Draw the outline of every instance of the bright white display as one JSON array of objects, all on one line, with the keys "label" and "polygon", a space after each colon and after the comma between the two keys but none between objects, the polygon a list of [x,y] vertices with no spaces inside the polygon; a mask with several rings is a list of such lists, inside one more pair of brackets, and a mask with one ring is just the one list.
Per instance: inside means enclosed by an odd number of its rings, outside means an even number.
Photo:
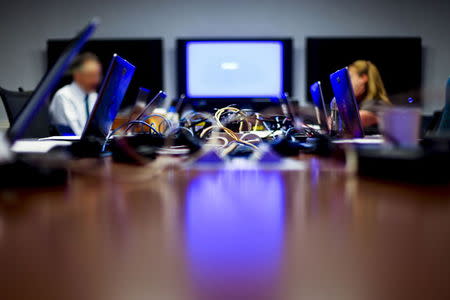
[{"label": "bright white display", "polygon": [[191,41],[186,44],[187,71],[187,96],[191,98],[258,98],[279,97],[283,91],[283,44],[279,41]]}]

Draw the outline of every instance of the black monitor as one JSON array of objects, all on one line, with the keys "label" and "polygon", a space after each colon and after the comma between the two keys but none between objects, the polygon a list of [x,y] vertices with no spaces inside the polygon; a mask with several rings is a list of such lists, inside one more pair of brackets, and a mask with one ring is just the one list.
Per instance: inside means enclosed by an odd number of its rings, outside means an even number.
[{"label": "black monitor", "polygon": [[379,70],[389,97],[394,104],[405,104],[409,96],[414,98],[417,105],[421,104],[422,57],[422,46],[420,37],[390,37],[352,38],[348,37],[342,38],[314,37],[310,37],[306,39],[306,80],[305,92],[306,98],[310,99],[309,88],[314,82],[321,81],[325,102],[329,104],[333,96],[329,78],[330,74],[349,65],[353,62],[360,59],[368,60],[374,63]]},{"label": "black monitor", "polygon": [[278,98],[284,93],[292,94],[292,40],[288,38],[197,38],[193,39],[178,39],[177,41],[178,95],[184,95],[194,104],[199,101],[206,101],[211,105],[227,102],[231,102],[238,105],[244,102],[267,100],[274,98]]},{"label": "black monitor", "polygon": [[[105,73],[112,57],[114,53],[126,58],[131,63],[136,66],[136,71],[122,103],[122,108],[134,105],[140,87],[144,86],[151,91],[151,96],[156,95],[158,91],[163,90],[163,43],[162,39],[92,39],[82,49],[81,53],[86,52],[92,52],[98,56],[103,67]],[[47,53],[48,65],[50,68],[69,41],[64,39],[55,39],[47,41]],[[71,78],[69,74],[61,84],[60,87],[70,82]]]}]

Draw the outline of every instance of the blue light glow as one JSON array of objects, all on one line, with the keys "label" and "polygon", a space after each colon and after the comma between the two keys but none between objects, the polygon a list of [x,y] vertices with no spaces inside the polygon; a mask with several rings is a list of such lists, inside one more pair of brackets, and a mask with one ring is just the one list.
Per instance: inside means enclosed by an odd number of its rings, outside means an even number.
[{"label": "blue light glow", "polygon": [[278,97],[284,92],[283,87],[283,43],[279,41],[191,41],[186,43],[186,79],[187,97],[192,98],[267,98]]},{"label": "blue light glow", "polygon": [[186,239],[189,259],[194,277],[203,287],[211,286],[225,278],[233,278],[234,282],[238,276],[242,282],[250,284],[254,278],[263,278],[270,282],[279,275],[280,261],[282,254],[284,227],[284,186],[281,174],[276,171],[236,170],[225,170],[212,173],[205,173],[194,179],[189,185],[186,196]]}]

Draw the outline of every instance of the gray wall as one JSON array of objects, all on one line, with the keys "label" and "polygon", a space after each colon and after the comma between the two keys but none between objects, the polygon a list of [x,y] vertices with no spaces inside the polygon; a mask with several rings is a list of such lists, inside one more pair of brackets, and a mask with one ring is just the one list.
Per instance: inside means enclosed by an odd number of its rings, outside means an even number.
[{"label": "gray wall", "polygon": [[92,16],[101,16],[102,24],[94,37],[163,37],[165,41],[165,84],[170,96],[175,96],[174,47],[176,37],[213,36],[289,36],[295,38],[295,96],[304,99],[305,69],[304,65],[305,43],[305,36],[422,36],[425,49],[424,63],[424,110],[428,113],[443,106],[444,83],[450,72],[450,40],[449,36],[450,20],[450,1],[430,0],[426,1],[364,0],[342,0],[338,1],[320,0],[311,1],[301,0],[281,0],[277,1],[259,0],[231,0],[225,1],[203,0],[79,0],[68,1],[58,0],[15,0],[11,1],[1,0],[0,9],[3,13],[0,19],[0,86],[13,89],[22,86],[27,89],[33,89],[45,70],[45,47],[47,38],[69,38]]}]

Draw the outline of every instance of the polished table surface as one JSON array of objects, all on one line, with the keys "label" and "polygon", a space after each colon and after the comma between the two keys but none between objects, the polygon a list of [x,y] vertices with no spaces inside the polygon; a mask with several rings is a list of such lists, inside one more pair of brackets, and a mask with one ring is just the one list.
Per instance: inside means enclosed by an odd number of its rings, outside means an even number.
[{"label": "polished table surface", "polygon": [[295,168],[238,167],[182,168],[180,163],[162,166],[158,164],[143,167],[115,164],[108,160],[83,160],[74,162],[67,185],[53,188],[7,189],[0,190],[0,299],[187,299],[450,299],[450,186],[418,186],[357,177],[347,172],[339,162],[313,157],[301,157]]}]

